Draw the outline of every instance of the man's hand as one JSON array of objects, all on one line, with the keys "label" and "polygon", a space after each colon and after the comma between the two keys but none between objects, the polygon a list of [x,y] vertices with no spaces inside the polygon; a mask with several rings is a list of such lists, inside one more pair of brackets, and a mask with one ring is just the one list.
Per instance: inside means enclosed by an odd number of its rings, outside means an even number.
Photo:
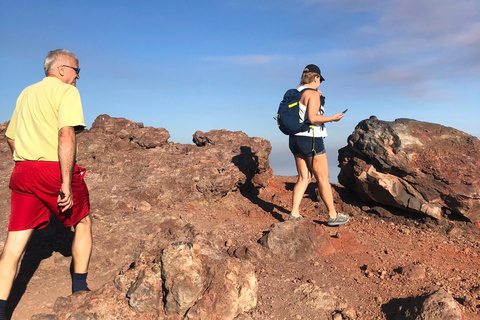
[{"label": "man's hand", "polygon": [[64,212],[72,208],[73,204],[73,197],[70,186],[64,186],[64,184],[62,184],[62,186],[59,192],[59,195],[57,199],[58,206],[60,210],[60,212]]}]

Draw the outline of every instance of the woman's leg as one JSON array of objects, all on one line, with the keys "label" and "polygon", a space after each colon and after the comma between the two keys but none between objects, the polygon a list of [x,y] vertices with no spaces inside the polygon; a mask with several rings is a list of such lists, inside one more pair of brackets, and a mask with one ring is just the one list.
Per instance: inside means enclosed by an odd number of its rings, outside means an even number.
[{"label": "woman's leg", "polygon": [[325,153],[314,156],[316,157],[308,157],[308,163],[317,181],[320,196],[327,208],[330,218],[335,219],[337,216],[337,212],[334,205],[333,199],[333,195],[330,182],[329,181],[329,173],[327,157],[326,153]]},{"label": "woman's leg", "polygon": [[295,159],[296,166],[298,174],[298,179],[295,185],[293,190],[292,203],[292,210],[290,214],[293,217],[300,217],[299,208],[305,192],[308,186],[311,181],[311,175],[306,162],[306,157],[301,154],[294,155]]}]

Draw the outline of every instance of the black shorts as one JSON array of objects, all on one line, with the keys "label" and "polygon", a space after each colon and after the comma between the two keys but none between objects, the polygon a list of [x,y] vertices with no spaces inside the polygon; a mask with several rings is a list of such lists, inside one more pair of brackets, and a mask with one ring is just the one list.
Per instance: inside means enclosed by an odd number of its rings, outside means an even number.
[{"label": "black shorts", "polygon": [[308,157],[312,157],[318,155],[326,153],[324,145],[324,137],[319,137],[315,138],[306,136],[302,136],[291,135],[289,138],[289,146],[290,150],[294,155],[298,154],[302,154]]}]

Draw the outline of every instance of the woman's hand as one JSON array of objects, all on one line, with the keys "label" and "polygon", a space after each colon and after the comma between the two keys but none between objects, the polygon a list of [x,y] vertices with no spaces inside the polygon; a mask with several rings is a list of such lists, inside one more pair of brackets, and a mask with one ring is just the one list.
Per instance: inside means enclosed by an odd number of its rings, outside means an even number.
[{"label": "woman's hand", "polygon": [[344,115],[343,113],[337,113],[338,114],[334,114],[332,117],[332,121],[335,122],[336,122],[342,119]]}]

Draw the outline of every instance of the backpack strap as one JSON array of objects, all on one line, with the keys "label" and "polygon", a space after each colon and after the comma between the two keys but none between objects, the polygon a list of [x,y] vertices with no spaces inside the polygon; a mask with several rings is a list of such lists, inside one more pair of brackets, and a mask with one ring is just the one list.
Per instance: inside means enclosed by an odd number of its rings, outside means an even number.
[{"label": "backpack strap", "polygon": [[[311,167],[312,173],[313,175],[314,158],[317,154],[315,150],[315,131],[312,124],[309,124],[309,127],[312,131],[312,156],[312,160]],[[299,91],[302,93],[303,96],[303,92],[309,90],[316,90],[312,88],[307,88],[309,87],[305,88]],[[305,120],[308,121],[308,120],[309,119]]]},{"label": "backpack strap", "polygon": [[303,92],[308,90],[312,90],[316,91],[316,89],[305,87],[301,90],[299,90],[303,95]]},{"label": "backpack strap", "polygon": [[[305,91],[312,90],[316,91],[316,90],[312,88],[304,87],[303,89],[299,91],[301,93],[301,97]],[[314,130],[313,129],[313,128],[309,121],[308,122],[308,118],[306,119],[304,119],[304,123],[308,124],[310,129]],[[300,101],[299,102],[300,104]]]}]

